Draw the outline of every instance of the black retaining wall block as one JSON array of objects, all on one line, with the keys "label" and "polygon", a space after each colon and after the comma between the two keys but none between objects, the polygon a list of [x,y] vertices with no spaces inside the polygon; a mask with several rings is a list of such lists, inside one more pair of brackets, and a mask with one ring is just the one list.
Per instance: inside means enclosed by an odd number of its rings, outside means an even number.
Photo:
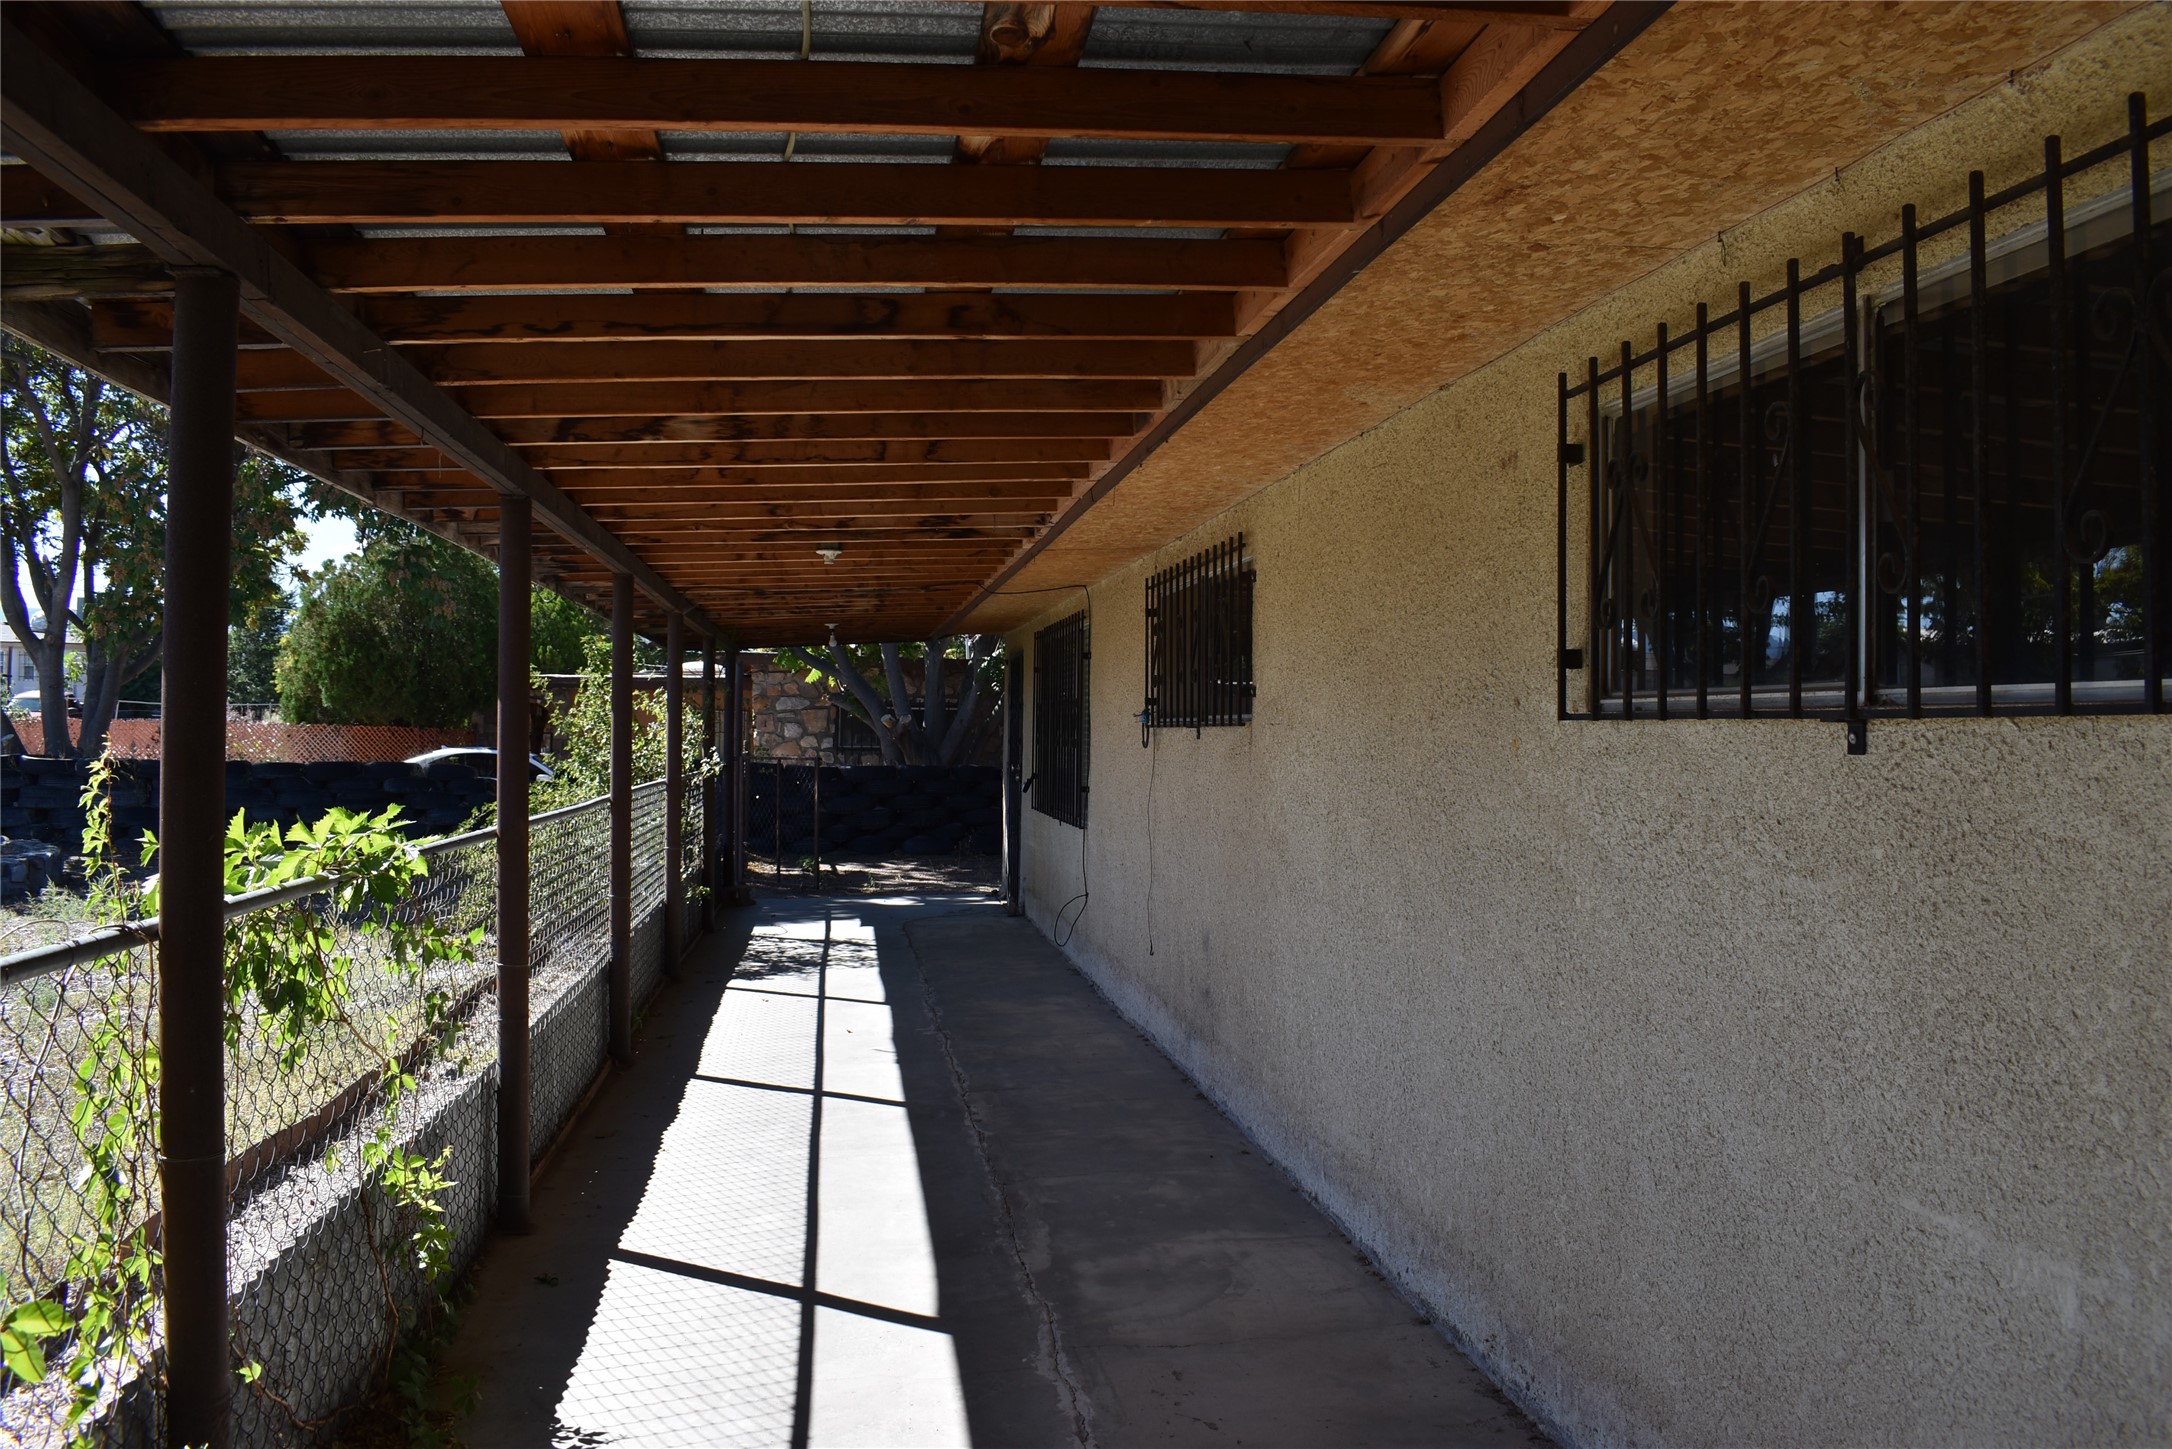
[{"label": "black retaining wall block", "polygon": [[[227,812],[242,811],[251,824],[313,822],[335,806],[374,814],[390,804],[400,804],[410,835],[439,835],[457,831],[479,808],[495,800],[494,780],[461,763],[442,761],[426,767],[396,762],[260,763],[229,760],[226,767]],[[46,757],[0,757],[0,834],[12,839],[42,841],[69,855],[79,854],[85,817],[80,801],[90,764]],[[116,844],[123,861],[133,864],[144,828],[156,828],[157,761],[123,760],[114,790]]]},{"label": "black retaining wall block", "polygon": [[[820,854],[826,859],[876,860],[901,855],[994,854],[1001,846],[1000,770],[992,766],[821,766]],[[786,763],[781,783],[783,849],[787,857],[811,855],[817,847],[809,767]],[[759,760],[749,766],[748,818],[749,854],[765,858],[776,849],[780,785],[777,770]]]}]

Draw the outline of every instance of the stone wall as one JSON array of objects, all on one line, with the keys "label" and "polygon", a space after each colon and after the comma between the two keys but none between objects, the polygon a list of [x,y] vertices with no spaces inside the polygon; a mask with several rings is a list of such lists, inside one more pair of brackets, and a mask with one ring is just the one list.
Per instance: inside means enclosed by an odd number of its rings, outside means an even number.
[{"label": "stone wall", "polygon": [[822,685],[807,681],[803,671],[776,667],[763,655],[748,655],[745,670],[750,712],[749,753],[756,758],[787,760],[817,760],[826,765],[880,763],[880,747],[840,750],[837,739],[838,723],[842,710]]}]

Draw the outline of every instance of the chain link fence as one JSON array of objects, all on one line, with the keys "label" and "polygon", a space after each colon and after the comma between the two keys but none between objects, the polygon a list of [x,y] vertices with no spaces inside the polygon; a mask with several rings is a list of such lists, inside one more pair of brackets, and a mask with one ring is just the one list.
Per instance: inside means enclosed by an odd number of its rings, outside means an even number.
[{"label": "chain link fence", "polygon": [[[336,1416],[383,1384],[401,1335],[424,1317],[436,1295],[412,1248],[418,1214],[387,1191],[376,1153],[388,1146],[436,1163],[449,1183],[437,1196],[453,1265],[465,1265],[480,1246],[496,1196],[495,835],[485,831],[423,846],[429,870],[385,916],[480,934],[471,959],[433,966],[418,980],[387,959],[387,936],[359,917],[329,916],[332,951],[352,961],[339,1015],[299,1043],[282,1043],[253,1006],[230,1024],[227,1064],[228,1285],[237,1365],[253,1365],[236,1390],[236,1444],[328,1443]],[[155,1248],[159,1194],[154,1133],[91,1121],[116,1101],[116,1082],[144,1080],[156,1031],[156,950],[138,934],[114,931],[8,958],[0,984],[0,1276],[6,1306],[54,1298],[78,1315],[98,1285],[86,1280],[87,1244],[144,1229]],[[609,803],[601,798],[531,820],[531,1138],[540,1157],[603,1068],[608,1037]],[[100,1444],[158,1443],[161,1434],[156,1270],[104,1275],[126,1300],[151,1305],[138,1331],[119,1335],[94,1376],[102,1387],[86,1418]],[[664,783],[638,786],[633,801],[633,999],[642,1001],[663,976]],[[36,1387],[0,1378],[0,1442],[55,1446],[70,1439],[70,1385],[57,1369],[69,1345],[50,1343],[54,1372]],[[274,893],[258,910],[305,910],[326,904],[306,883]],[[413,1080],[389,1116],[388,1054]],[[425,1019],[426,990],[450,1006],[435,1029]]]},{"label": "chain link fence", "polygon": [[[357,725],[323,722],[290,722],[232,712],[226,724],[227,758],[239,761],[290,763],[399,761],[434,749],[476,745],[476,730],[465,726],[437,727]],[[106,729],[105,750],[116,758],[154,760],[161,756],[162,721],[156,718],[118,718]],[[34,712],[9,716],[25,755],[47,756],[43,717]],[[69,723],[70,746],[80,743],[82,728],[80,719]]]}]

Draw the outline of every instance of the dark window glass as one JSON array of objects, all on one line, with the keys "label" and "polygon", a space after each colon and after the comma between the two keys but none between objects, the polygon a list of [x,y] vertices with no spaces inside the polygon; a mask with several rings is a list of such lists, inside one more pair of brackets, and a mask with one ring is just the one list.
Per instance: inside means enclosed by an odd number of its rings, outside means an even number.
[{"label": "dark window glass", "polygon": [[1036,633],[1034,649],[1034,750],[1032,804],[1036,810],[1082,829],[1086,821],[1089,742],[1088,729],[1090,656],[1088,618],[1083,611]]}]

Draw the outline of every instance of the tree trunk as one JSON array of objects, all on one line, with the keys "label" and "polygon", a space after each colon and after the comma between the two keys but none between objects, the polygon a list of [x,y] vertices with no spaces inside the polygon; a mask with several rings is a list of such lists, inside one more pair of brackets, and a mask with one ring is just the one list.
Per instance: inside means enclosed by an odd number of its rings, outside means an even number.
[{"label": "tree trunk", "polygon": [[910,706],[910,695],[905,685],[899,646],[893,643],[880,645],[891,701],[892,713],[896,722],[894,729],[902,745],[909,763],[925,763],[928,757],[922,734],[913,718]]},{"label": "tree trunk", "polygon": [[872,686],[854,665],[841,646],[832,643],[830,649],[832,674],[842,683],[855,702],[865,711],[866,719],[876,735],[885,765],[899,764],[898,742],[890,731],[883,728],[881,721],[884,712],[879,698]]},{"label": "tree trunk", "polygon": [[920,720],[925,759],[930,763],[939,764],[949,763],[942,752],[947,723],[947,707],[944,651],[949,643],[948,638],[930,639],[925,646],[923,692],[925,701]]}]

